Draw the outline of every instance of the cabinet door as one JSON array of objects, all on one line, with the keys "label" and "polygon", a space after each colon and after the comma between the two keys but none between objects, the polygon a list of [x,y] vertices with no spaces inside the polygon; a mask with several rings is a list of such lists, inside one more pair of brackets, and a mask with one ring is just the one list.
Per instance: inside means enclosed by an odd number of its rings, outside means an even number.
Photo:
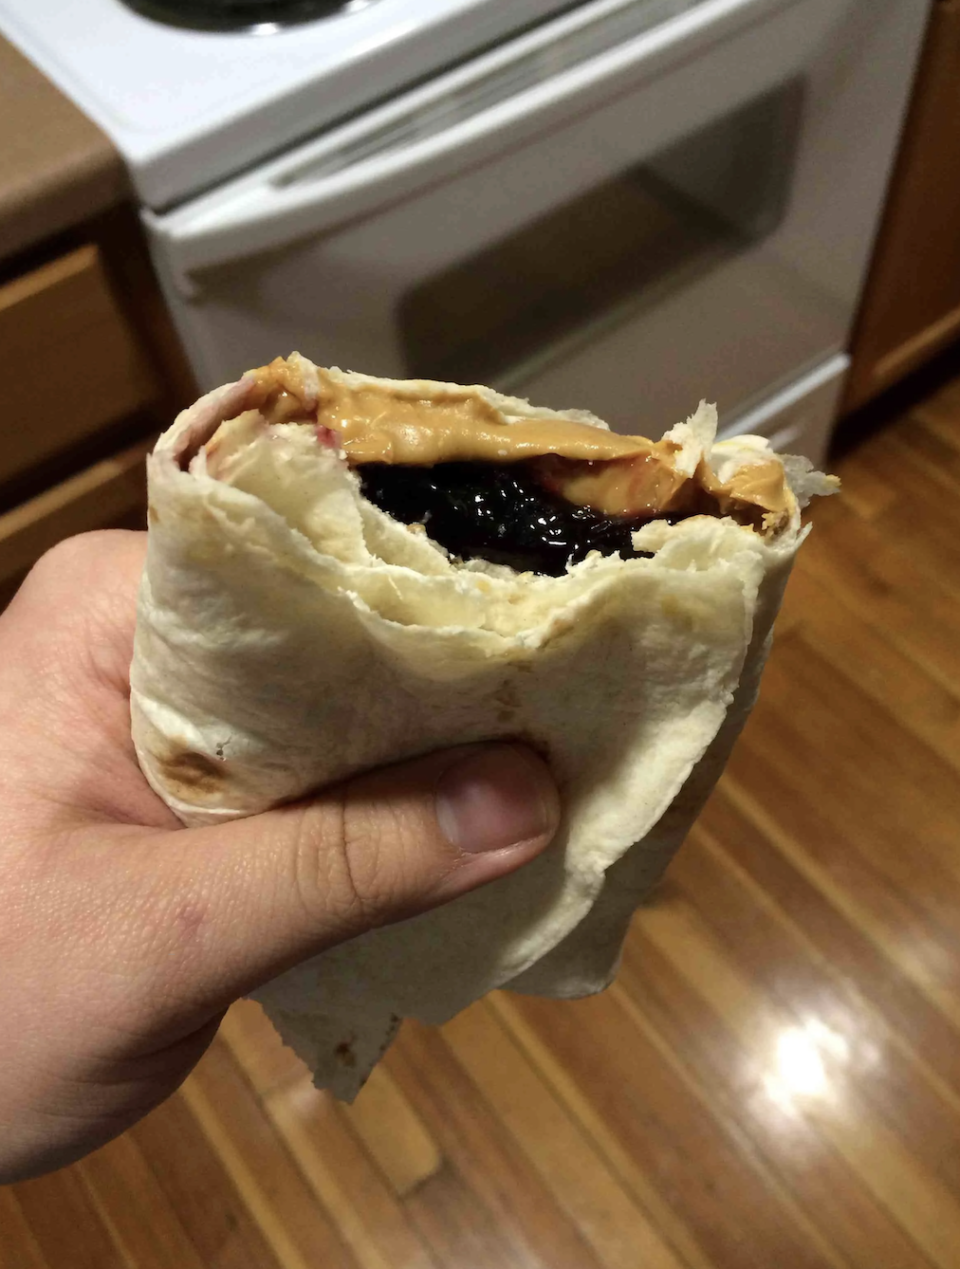
[{"label": "cabinet door", "polygon": [[934,6],[912,104],[852,348],[853,366],[846,394],[845,409],[856,408],[924,362],[960,334],[960,56],[960,0],[940,0]]},{"label": "cabinet door", "polygon": [[146,407],[160,395],[152,369],[115,301],[96,245],[85,245],[0,287],[0,375],[3,385],[3,406],[0,415],[0,484],[94,434],[97,430]]},{"label": "cabinet door", "polygon": [[122,525],[126,527],[145,527],[146,485],[145,463],[152,441],[146,439],[94,465],[56,486],[0,516],[0,610],[9,600],[27,571],[44,552],[64,538],[94,529]]}]

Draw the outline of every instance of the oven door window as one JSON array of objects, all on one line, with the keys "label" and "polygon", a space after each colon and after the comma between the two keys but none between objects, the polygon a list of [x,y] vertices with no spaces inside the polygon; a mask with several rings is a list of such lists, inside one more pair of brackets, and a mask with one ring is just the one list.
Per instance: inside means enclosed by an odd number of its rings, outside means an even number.
[{"label": "oven door window", "polygon": [[420,282],[401,298],[396,316],[408,374],[459,382],[483,382],[518,391],[532,377],[614,327],[643,319],[644,311],[653,312],[673,290],[690,288],[729,259],[754,248],[777,228],[787,206],[803,103],[803,84],[796,79],[642,163],[627,169],[472,255]]}]

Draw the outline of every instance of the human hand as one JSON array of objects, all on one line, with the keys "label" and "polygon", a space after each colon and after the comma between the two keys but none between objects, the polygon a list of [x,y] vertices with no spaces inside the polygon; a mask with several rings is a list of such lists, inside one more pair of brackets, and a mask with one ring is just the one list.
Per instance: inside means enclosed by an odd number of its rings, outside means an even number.
[{"label": "human hand", "polygon": [[471,746],[433,755],[353,780],[312,799],[233,823],[186,830],[143,780],[130,739],[129,679],[137,591],[146,535],[119,531],[91,534],[62,543],[38,563],[0,622],[0,1181],[13,1181],[69,1163],[123,1131],[172,1092],[200,1058],[232,1000],[306,957],[370,928],[434,906],[517,868],[541,851],[557,829],[557,794],[545,766],[531,751],[512,745]]}]

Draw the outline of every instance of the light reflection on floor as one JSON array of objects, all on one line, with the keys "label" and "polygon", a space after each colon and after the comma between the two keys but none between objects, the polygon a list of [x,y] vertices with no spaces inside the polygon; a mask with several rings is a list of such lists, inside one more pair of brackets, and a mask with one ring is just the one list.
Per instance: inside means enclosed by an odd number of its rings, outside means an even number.
[{"label": "light reflection on floor", "polygon": [[771,1070],[763,1082],[767,1094],[781,1105],[796,1105],[808,1101],[836,1101],[846,1079],[855,1073],[862,1074],[882,1061],[882,1053],[870,1040],[851,1045],[850,1038],[813,1016],[801,1024],[785,1027],[776,1038]]}]

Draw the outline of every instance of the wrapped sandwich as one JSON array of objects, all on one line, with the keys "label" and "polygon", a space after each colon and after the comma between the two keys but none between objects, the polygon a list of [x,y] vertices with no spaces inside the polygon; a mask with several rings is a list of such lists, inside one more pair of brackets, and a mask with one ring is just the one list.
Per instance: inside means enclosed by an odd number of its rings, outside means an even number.
[{"label": "wrapped sandwich", "polygon": [[752,704],[790,566],[803,536],[799,511],[812,495],[832,492],[835,482],[751,436],[715,443],[716,411],[706,404],[658,441],[616,434],[587,412],[542,410],[482,387],[381,379],[317,367],[296,353],[205,396],[161,437],[149,461],[149,544],[140,597],[132,677],[132,724],[139,761],[150,784],[186,825],[254,814],[366,769],[463,742],[519,738],[544,754],[561,788],[564,821],[552,847],[521,869],[430,913],[367,933],[290,971],[255,993],[282,1035],[338,1097],[354,1096],[405,1016],[440,1024],[493,987],[569,998],[601,990],[613,976],[630,916],[661,874],[713,786]]}]

